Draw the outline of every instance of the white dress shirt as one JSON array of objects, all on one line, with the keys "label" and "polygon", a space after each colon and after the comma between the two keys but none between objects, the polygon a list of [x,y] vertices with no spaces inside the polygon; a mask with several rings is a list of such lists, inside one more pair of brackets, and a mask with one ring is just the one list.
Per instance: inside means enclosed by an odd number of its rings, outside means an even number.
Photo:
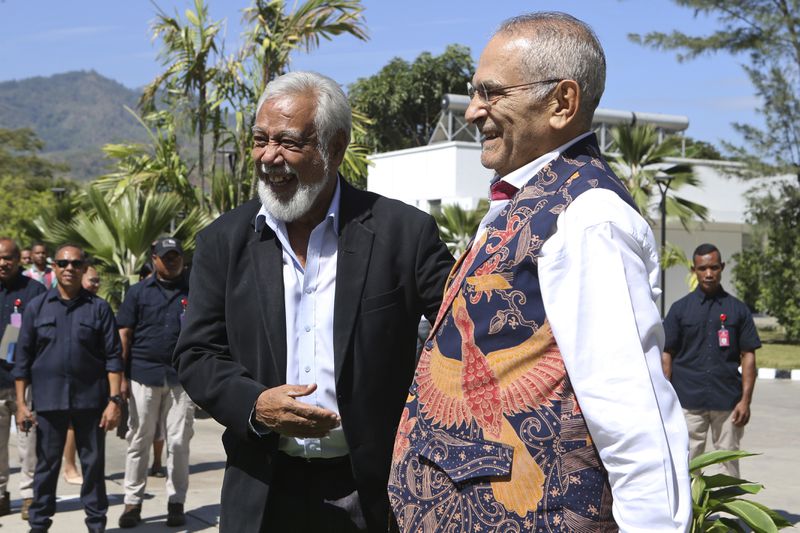
[{"label": "white dress shirt", "polygon": [[[340,185],[338,181],[331,203],[324,219],[311,231],[304,269],[290,245],[285,223],[274,219],[263,206],[257,216],[264,216],[266,224],[275,232],[282,246],[283,278],[285,302],[287,352],[286,383],[296,385],[317,384],[317,389],[310,396],[298,397],[297,401],[324,408],[339,413],[336,395],[333,344],[334,298],[335,298]],[[280,437],[279,449],[287,454],[307,458],[328,458],[342,456],[349,453],[341,426],[330,432],[329,436],[321,439]]]},{"label": "white dress shirt", "polygon": [[[490,183],[495,183],[499,178],[520,190],[527,182],[547,164],[556,158],[567,148],[579,140],[591,134],[593,132],[586,132],[552,151],[541,156],[533,161],[501,178],[495,176]],[[506,205],[511,201],[507,199],[499,200],[490,200],[489,209],[481,221],[478,228],[474,242],[477,242],[485,230],[487,225],[495,219]]]},{"label": "white dress shirt", "polygon": [[[582,192],[557,219],[557,231],[544,244],[537,265],[544,307],[590,433],[608,474],[613,497],[613,514],[621,532],[672,532],[688,530],[691,518],[691,495],[688,468],[688,433],[676,394],[662,372],[661,357],[664,340],[663,328],[655,301],[660,294],[658,254],[652,231],[644,219],[615,193],[604,188]],[[520,188],[540,169],[583,135],[503,178]],[[495,216],[509,201],[501,200]]]}]

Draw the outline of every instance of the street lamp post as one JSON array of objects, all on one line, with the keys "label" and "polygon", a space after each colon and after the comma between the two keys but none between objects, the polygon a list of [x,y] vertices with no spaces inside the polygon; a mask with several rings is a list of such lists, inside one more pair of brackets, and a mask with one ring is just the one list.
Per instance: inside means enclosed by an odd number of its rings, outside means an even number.
[{"label": "street lamp post", "polygon": [[661,250],[661,276],[660,283],[662,292],[660,306],[662,320],[665,316],[666,290],[666,269],[663,264],[663,259],[666,253],[666,201],[669,188],[674,177],[665,173],[660,173],[655,176],[655,181],[661,194],[660,206],[661,222],[660,240]]},{"label": "street lamp post", "polygon": [[66,188],[62,187],[57,187],[53,186],[50,190],[53,194],[58,202],[59,202],[65,197],[66,193]]}]

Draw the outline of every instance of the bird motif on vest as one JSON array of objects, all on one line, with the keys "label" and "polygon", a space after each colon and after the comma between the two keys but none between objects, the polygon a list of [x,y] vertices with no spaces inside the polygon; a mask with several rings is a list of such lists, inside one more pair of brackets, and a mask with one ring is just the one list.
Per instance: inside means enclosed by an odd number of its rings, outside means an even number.
[{"label": "bird motif on vest", "polygon": [[[563,386],[564,365],[547,322],[520,345],[484,354],[476,344],[474,334],[475,326],[467,310],[463,294],[459,293],[453,301],[451,310],[454,323],[461,335],[461,360],[445,356],[436,345],[422,353],[417,374],[417,396],[422,416],[441,427],[447,428],[474,423],[481,429],[486,440],[495,441],[514,447],[511,476],[491,478],[490,484],[495,500],[522,517],[535,510],[543,495],[544,474],[525,444],[505,416],[531,411],[541,405],[549,406],[558,398]],[[483,287],[504,289],[510,287],[505,278],[499,275],[480,276]]]}]

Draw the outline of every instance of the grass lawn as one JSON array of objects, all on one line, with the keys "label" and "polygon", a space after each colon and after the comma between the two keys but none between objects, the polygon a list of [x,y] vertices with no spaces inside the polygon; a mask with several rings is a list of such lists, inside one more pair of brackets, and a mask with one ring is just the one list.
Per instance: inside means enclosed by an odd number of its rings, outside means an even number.
[{"label": "grass lawn", "polygon": [[792,369],[800,369],[800,345],[786,343],[782,332],[779,328],[772,330],[760,330],[758,332],[763,344],[762,348],[756,351],[756,363],[758,367],[763,368]]}]

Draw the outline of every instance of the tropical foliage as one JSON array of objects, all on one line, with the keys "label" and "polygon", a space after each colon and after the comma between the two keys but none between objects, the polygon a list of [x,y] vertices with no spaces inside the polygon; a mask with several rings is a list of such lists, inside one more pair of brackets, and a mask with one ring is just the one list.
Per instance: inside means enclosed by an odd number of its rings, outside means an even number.
[{"label": "tropical foliage", "polygon": [[756,228],[756,237],[751,245],[735,256],[734,276],[737,289],[750,305],[775,317],[786,331],[786,339],[793,342],[800,341],[800,279],[797,275],[800,267],[800,190],[790,183],[784,183],[775,192],[771,192],[750,203],[750,221]]},{"label": "tropical foliage", "polygon": [[690,35],[678,30],[669,33],[653,32],[644,35],[632,34],[628,36],[634,41],[657,49],[678,51],[678,61],[690,60],[702,55],[726,52],[742,58],[742,65],[751,81],[761,104],[759,111],[765,119],[765,129],[760,129],[748,124],[734,124],[735,128],[743,135],[747,148],[726,145],[751,164],[751,168],[763,174],[766,169],[773,173],[788,172],[796,175],[800,184],[800,19],[796,16],[800,9],[800,0],[751,0],[745,1],[713,0],[673,0],[676,4],[694,10],[695,15],[715,18],[719,28],[706,35]]},{"label": "tropical foliage", "polygon": [[464,252],[471,239],[475,236],[481,220],[488,210],[488,204],[487,200],[481,200],[475,210],[467,210],[456,204],[449,204],[442,206],[440,212],[433,214],[438,225],[441,239],[447,246],[449,250],[456,258]]},{"label": "tropical foliage", "polygon": [[744,451],[717,450],[703,454],[690,461],[691,487],[693,506],[693,517],[691,533],[726,533],[732,531],[742,533],[746,531],[744,523],[756,533],[772,533],[792,525],[773,510],[746,497],[760,492],[765,487],[760,484],[722,474],[705,475],[702,470],[709,466],[754,455]]},{"label": "tropical foliage", "polygon": [[154,112],[143,119],[132,110],[128,110],[146,131],[150,143],[130,143],[110,144],[104,145],[104,151],[108,157],[116,161],[116,170],[97,179],[93,184],[97,189],[105,193],[108,201],[115,202],[131,187],[137,187],[146,192],[173,192],[182,198],[184,206],[190,207],[198,203],[196,191],[189,181],[190,169],[179,152],[173,115],[167,112]]},{"label": "tropical foliage", "polygon": [[174,193],[145,192],[136,186],[131,186],[111,203],[99,188],[90,187],[83,193],[87,204],[68,222],[37,217],[34,221],[45,242],[53,246],[66,242],[71,242],[81,245],[102,272],[106,286],[115,290],[110,294],[106,293],[113,305],[119,303],[129,285],[138,281],[138,273],[145,261],[149,259],[152,242],[172,229],[169,234],[183,241],[184,248],[189,257],[193,251],[196,233],[211,221],[211,217],[197,206],[175,223],[176,216],[182,204],[182,198]]},{"label": "tropical foliage", "polygon": [[12,237],[26,245],[35,239],[26,230],[30,221],[41,213],[52,211],[58,203],[52,191],[62,191],[66,193],[77,188],[75,184],[67,180],[54,178],[55,173],[64,170],[62,166],[53,164],[40,156],[44,144],[31,129],[18,129],[12,130],[0,128],[0,211],[4,215],[0,219],[0,235]]},{"label": "tropical foliage", "polygon": [[[654,214],[660,213],[662,197],[660,188],[664,188],[666,192],[663,198],[667,217],[679,220],[684,227],[688,229],[690,221],[707,219],[707,208],[697,203],[679,196],[678,192],[683,186],[699,186],[699,180],[688,163],[672,163],[668,159],[680,156],[681,139],[676,136],[670,136],[660,139],[659,134],[652,125],[639,125],[637,126],[618,126],[612,129],[611,134],[613,141],[610,153],[606,155],[614,171],[625,183],[639,210],[651,226],[655,225]],[[669,243],[662,243],[661,264],[662,269],[680,265],[691,268],[691,262],[680,248]],[[695,280],[690,271],[687,275],[687,284],[691,287]]]},{"label": "tropical foliage", "polygon": [[205,159],[204,140],[207,132],[208,116],[213,110],[208,100],[208,87],[216,75],[216,68],[210,64],[214,58],[213,54],[218,51],[217,36],[221,28],[220,22],[209,20],[208,9],[202,0],[194,0],[195,11],[187,9],[185,13],[188,23],[184,24],[178,16],[170,17],[164,11],[157,7],[158,13],[152,28],[154,39],[160,39],[163,45],[159,55],[166,70],[146,86],[139,104],[145,112],[155,110],[155,101],[160,89],[166,90],[165,99],[170,103],[172,108],[183,110],[190,119],[193,129],[197,133],[198,167],[198,174],[203,192],[205,180]]},{"label": "tropical foliage", "polygon": [[686,185],[699,186],[699,180],[692,171],[691,165],[684,163],[669,163],[667,158],[680,156],[680,138],[676,136],[669,136],[660,141],[658,132],[652,125],[639,125],[637,126],[616,126],[611,132],[613,143],[611,151],[607,156],[614,171],[625,183],[637,206],[651,225],[655,222],[652,215],[659,212],[658,208],[661,198],[658,187],[658,181],[669,181],[669,187],[666,199],[666,216],[676,218],[686,227],[692,219],[706,220],[708,210],[703,206],[679,196],[678,191]]},{"label": "tropical foliage", "polygon": [[256,66],[251,73],[254,83],[255,94],[260,94],[268,82],[285,72],[289,65],[291,53],[297,50],[310,52],[319,47],[321,39],[330,40],[335,36],[347,34],[364,41],[368,40],[363,13],[364,9],[359,0],[307,0],[299,5],[295,3],[293,9],[287,13],[285,0],[255,0],[252,6],[243,10],[244,20],[249,28],[246,32],[247,41],[242,51],[241,58],[252,58]]}]

